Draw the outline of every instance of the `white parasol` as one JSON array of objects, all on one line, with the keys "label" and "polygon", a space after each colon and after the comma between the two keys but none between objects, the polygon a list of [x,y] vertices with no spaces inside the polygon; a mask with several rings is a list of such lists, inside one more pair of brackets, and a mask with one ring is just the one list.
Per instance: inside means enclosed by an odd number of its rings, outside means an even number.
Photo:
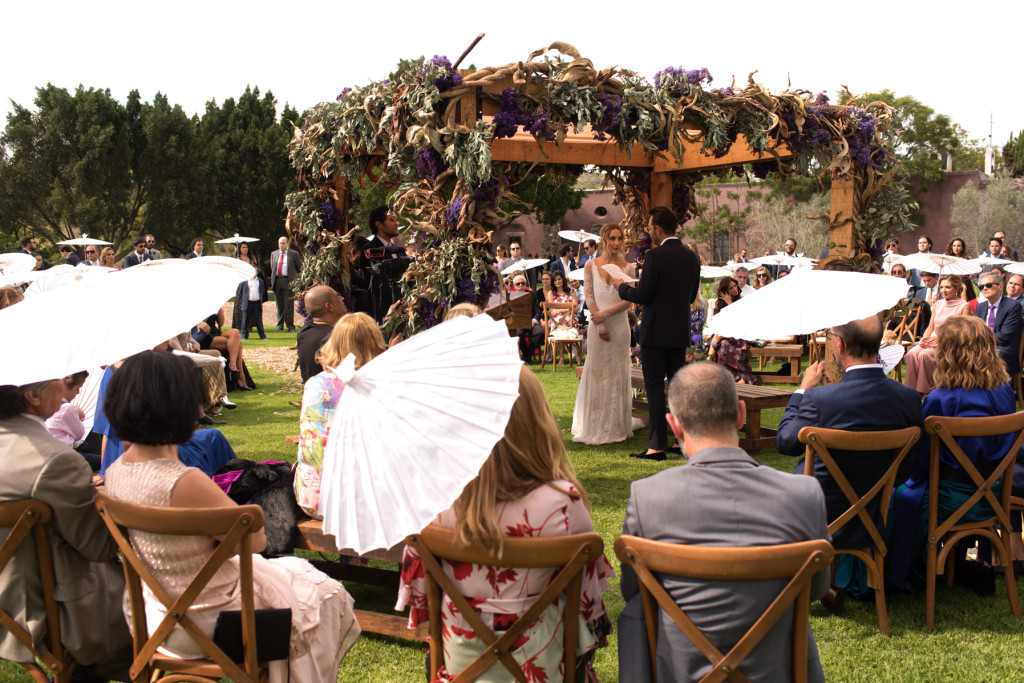
[{"label": "white parasol", "polygon": [[600,241],[600,236],[596,234],[580,230],[564,230],[557,233],[559,237],[568,240],[581,243],[589,239],[594,241],[596,243]]},{"label": "white parasol", "polygon": [[902,359],[906,350],[902,344],[897,343],[887,346],[881,347],[878,354],[879,360],[883,367],[883,373],[888,374]]},{"label": "white parasol", "polygon": [[73,282],[88,278],[104,277],[116,271],[112,269],[93,266],[73,266],[66,264],[60,264],[44,271],[35,271],[31,285],[25,290],[25,297],[30,298]]},{"label": "white parasol", "polygon": [[80,246],[95,245],[112,245],[112,242],[91,238],[88,237],[88,235],[83,233],[82,237],[57,242],[58,245]]},{"label": "white parasol", "polygon": [[909,269],[914,269],[939,275],[970,275],[980,272],[982,268],[979,264],[959,257],[942,254],[924,253],[918,253],[901,257],[902,264]]},{"label": "white parasol", "polygon": [[817,262],[813,259],[801,256],[789,256],[783,253],[779,253],[774,255],[759,257],[750,260],[750,263],[767,266],[782,266],[796,268],[812,266]]},{"label": "white parasol", "polygon": [[259,241],[259,238],[242,236],[236,233],[231,237],[215,241],[216,244],[238,244]]},{"label": "white parasol", "polygon": [[70,403],[81,409],[84,415],[82,420],[87,436],[92,430],[99,393],[99,389],[104,373],[104,368],[98,367],[91,370],[75,398]]},{"label": "white parasol", "polygon": [[1024,263],[1020,262],[1011,262],[1005,265],[1005,270],[1010,273],[1016,274],[1020,274],[1024,275]]},{"label": "white parasol", "polygon": [[735,272],[726,267],[708,266],[702,264],[700,276],[703,279],[715,279],[732,275]]},{"label": "white parasol", "polygon": [[0,275],[5,280],[14,275],[27,273],[32,271],[36,264],[36,259],[32,254],[18,253],[6,253],[0,254]]},{"label": "white parasol", "polygon": [[[0,384],[22,384],[62,377],[77,371],[108,364],[154,346],[180,333],[214,311],[233,295],[241,278],[234,270],[213,265],[190,266],[188,277],[182,277],[183,266],[154,265],[146,268],[134,267],[110,273],[103,277],[90,277],[38,295],[0,311],[0,328],[11,333],[0,336]],[[87,315],[87,311],[102,311],[114,316],[121,322],[114,324],[108,315]],[[155,264],[168,264],[162,260]]]},{"label": "white parasol", "polygon": [[508,266],[501,271],[501,275],[509,275],[517,271],[524,271],[546,265],[550,262],[546,259],[539,258],[537,259],[524,259]]},{"label": "white parasol", "polygon": [[989,256],[981,256],[969,260],[969,263],[977,264],[979,266],[1003,265],[1013,263],[1011,259],[998,258]]},{"label": "white parasol", "polygon": [[746,268],[750,271],[755,270],[759,265],[751,261],[743,262],[736,261],[738,262],[728,262],[721,267],[727,270],[731,273],[733,273],[741,267]]},{"label": "white parasol", "polygon": [[237,258],[232,257],[212,256],[202,256],[183,262],[190,267],[194,265],[211,265],[220,268],[224,268],[235,272],[240,277],[239,282],[243,280],[250,280],[256,273],[255,268],[251,265]]},{"label": "white parasol", "polygon": [[886,275],[804,269],[797,269],[788,276],[773,282],[721,310],[710,322],[708,328],[713,334],[740,339],[777,339],[800,334],[807,334],[866,317],[893,306],[906,296],[907,286],[904,280]]},{"label": "white parasol", "polygon": [[581,282],[585,280],[585,268],[579,268],[574,270],[573,270],[566,274],[566,278],[569,280],[573,280]]},{"label": "white parasol", "polygon": [[392,546],[431,523],[438,514],[450,508],[487,459],[493,446],[502,438],[518,389],[521,364],[514,337],[509,337],[506,325],[485,316],[455,318],[414,336],[383,353],[355,372],[352,355],[334,372],[346,385],[333,418],[323,456],[320,508],[324,532],[336,536],[336,546],[362,552]]}]

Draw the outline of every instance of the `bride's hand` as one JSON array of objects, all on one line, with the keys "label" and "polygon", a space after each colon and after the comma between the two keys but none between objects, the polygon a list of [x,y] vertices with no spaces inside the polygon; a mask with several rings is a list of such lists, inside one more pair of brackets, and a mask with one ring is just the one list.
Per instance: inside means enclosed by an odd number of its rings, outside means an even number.
[{"label": "bride's hand", "polygon": [[607,342],[610,341],[610,334],[607,327],[602,324],[598,326],[598,334],[600,339]]},{"label": "bride's hand", "polygon": [[597,324],[603,324],[604,316],[603,312],[599,311],[591,311],[591,321]]}]

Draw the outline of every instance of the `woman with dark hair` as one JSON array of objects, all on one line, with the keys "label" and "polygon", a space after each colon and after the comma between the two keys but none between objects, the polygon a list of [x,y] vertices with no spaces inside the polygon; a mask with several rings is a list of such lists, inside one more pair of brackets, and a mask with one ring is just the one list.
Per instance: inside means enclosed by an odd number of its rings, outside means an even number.
[{"label": "woman with dark hair", "polygon": [[[1015,396],[1004,364],[997,352],[994,335],[980,318],[963,315],[949,318],[936,334],[934,382],[936,387],[925,398],[922,408],[923,416],[978,417],[1006,415],[1016,412]],[[895,491],[894,516],[891,521],[892,534],[888,573],[889,580],[905,590],[916,591],[924,587],[926,566],[924,544],[928,526],[928,493],[931,439],[922,438],[916,452],[913,475]],[[948,448],[942,443],[940,449],[939,524],[978,489],[964,473]],[[956,442],[986,478],[1016,438],[1013,433],[999,436],[961,437]],[[987,502],[980,500],[960,522],[966,523],[991,517],[994,513]],[[1014,531],[1020,541],[1020,528]]]},{"label": "woman with dark hair", "polygon": [[221,352],[227,356],[227,369],[230,376],[229,389],[250,390],[254,388],[248,373],[244,368],[244,362],[242,358],[242,343],[240,330],[233,328],[223,329],[223,311],[219,310],[193,327],[191,331],[191,336],[199,345],[201,350],[213,349]]},{"label": "woman with dark hair", "polygon": [[[106,472],[106,493],[112,497],[139,504],[188,509],[231,508],[237,505],[205,474],[180,462],[178,447],[190,438],[202,398],[200,373],[189,359],[166,353],[147,351],[127,359],[110,383],[104,409],[112,425],[131,445]],[[269,560],[253,554],[254,594],[257,608],[291,608],[292,614],[290,660],[270,662],[270,682],[336,680],[338,664],[358,636],[359,628],[354,617],[352,600],[343,587],[297,556]],[[172,536],[131,531],[131,541],[138,554],[163,587],[177,599],[216,548],[216,539],[204,536]],[[211,637],[220,611],[239,609],[239,566],[237,560],[226,563],[208,582],[188,612],[197,627]],[[203,653],[183,630],[172,632],[163,646],[186,659]],[[157,625],[166,615],[167,607],[144,588],[148,623]],[[267,546],[262,529],[253,536],[253,551],[260,552]]]},{"label": "woman with dark hair", "polygon": [[[435,523],[453,529],[456,542],[463,546],[485,549],[500,563],[504,536],[551,537],[593,532],[589,501],[571,466],[559,430],[537,378],[525,365],[520,370],[519,393],[501,441],[496,444],[477,477],[466,486],[453,508],[441,514]],[[605,646],[611,625],[601,597],[615,571],[603,555],[592,560],[583,572],[579,614],[564,616],[551,604],[511,651],[518,661],[528,660],[538,672],[532,680],[595,680],[592,663],[594,649]],[[489,566],[469,565],[456,568],[443,562],[459,589],[477,609],[477,614],[490,629],[499,629],[527,611],[531,603],[529,597],[541,593],[554,577],[554,569],[513,569],[495,574]],[[488,646],[472,635],[471,626],[444,595],[441,611],[445,658],[441,681],[456,675]],[[424,571],[421,558],[411,547],[405,547],[397,611],[410,606],[409,628],[428,621]],[[579,620],[579,650],[584,652],[574,676],[559,671],[563,658],[560,630],[566,618]],[[481,680],[512,680],[500,663]]]},{"label": "woman with dark hair", "polygon": [[907,375],[905,384],[915,387],[922,396],[927,395],[934,387],[932,376],[935,368],[935,352],[938,330],[953,316],[962,315],[969,311],[968,303],[963,299],[964,285],[962,278],[955,275],[945,275],[940,279],[939,290],[942,297],[932,307],[931,320],[918,345],[910,349],[906,356]]},{"label": "woman with dark hair", "polygon": [[[714,335],[711,341],[711,347],[708,353],[709,359],[714,361],[730,370],[738,382],[757,385],[758,381],[751,368],[748,354],[746,353],[748,346],[746,341],[733,338]],[[714,310],[715,314],[741,298],[738,282],[730,277],[724,277],[720,280],[717,290],[717,297]]]},{"label": "woman with dark hair", "polygon": [[944,254],[966,259],[970,258],[968,254],[965,241],[959,237],[953,237],[947,245]]},{"label": "woman with dark hair", "polygon": [[[569,286],[564,272],[556,270],[551,272],[551,291],[546,296],[546,300],[550,303],[574,303],[578,308],[578,301],[574,291]],[[550,333],[559,328],[570,328],[574,326],[574,321],[569,310],[552,312]]]},{"label": "woman with dark hair", "polygon": [[248,243],[242,242],[236,245],[236,258],[253,267],[256,271],[254,277],[239,284],[233,305],[231,327],[240,331],[242,339],[247,339],[254,324],[261,339],[265,339],[262,321],[262,305],[266,297],[266,285],[259,273],[259,264],[253,256]]}]

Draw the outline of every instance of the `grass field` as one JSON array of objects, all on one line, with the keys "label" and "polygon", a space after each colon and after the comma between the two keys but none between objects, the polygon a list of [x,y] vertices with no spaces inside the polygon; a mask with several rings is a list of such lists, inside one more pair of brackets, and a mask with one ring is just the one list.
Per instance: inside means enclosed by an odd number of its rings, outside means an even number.
[{"label": "grass field", "polygon": [[[997,582],[995,596],[980,597],[964,588],[939,586],[935,630],[924,630],[924,595],[888,595],[891,638],[878,634],[874,604],[848,601],[842,617],[830,617],[818,603],[811,606],[811,622],[828,680],[839,681],[1024,681],[1024,624],[1011,616],[1002,582]],[[619,569],[610,545],[620,533],[631,482],[682,463],[677,459],[659,463],[629,459],[627,453],[640,450],[646,443],[646,429],[640,432],[630,441],[600,448],[571,443],[569,435],[577,381],[571,369],[561,368],[555,373],[535,368],[565,438],[567,448],[579,478],[591,497],[594,528],[604,538],[608,559]],[[239,407],[224,414],[230,424],[220,427],[241,457],[257,460],[273,459],[294,460],[296,448],[285,443],[284,436],[297,433],[298,408],[290,404],[302,399],[296,383],[281,374],[279,362],[276,370],[250,366],[258,390],[232,394]],[[424,681],[424,647],[420,643],[365,634],[350,652],[339,672],[338,681]],[[382,610],[392,607],[393,599],[387,592],[358,585],[348,585],[358,607]],[[596,668],[601,681],[618,680],[616,639],[613,634],[609,647],[597,653]],[[294,345],[294,335],[268,331],[268,341],[248,340],[246,349]],[[759,463],[792,472],[794,460],[773,450],[761,453]],[[617,580],[603,599],[614,621],[623,607]],[[5,663],[0,666],[0,681],[32,681],[15,666]],[[782,408],[763,412],[763,425],[776,426]],[[1018,594],[1022,593],[1022,579],[1018,579]]]}]

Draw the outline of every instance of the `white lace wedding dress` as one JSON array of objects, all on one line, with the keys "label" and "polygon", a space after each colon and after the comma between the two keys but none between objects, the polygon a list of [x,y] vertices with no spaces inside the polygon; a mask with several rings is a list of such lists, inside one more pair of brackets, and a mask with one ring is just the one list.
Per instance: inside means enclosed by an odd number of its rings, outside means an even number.
[{"label": "white lace wedding dress", "polygon": [[[594,445],[621,442],[633,436],[632,411],[632,394],[630,378],[630,331],[626,309],[606,317],[604,321],[610,336],[610,342],[600,339],[596,325],[592,323],[588,333],[588,351],[576,400],[571,431],[574,441]],[[585,296],[591,310],[605,310],[621,301],[616,289],[605,281],[591,259],[585,266]],[[625,270],[632,278],[634,270],[630,264]]]}]

